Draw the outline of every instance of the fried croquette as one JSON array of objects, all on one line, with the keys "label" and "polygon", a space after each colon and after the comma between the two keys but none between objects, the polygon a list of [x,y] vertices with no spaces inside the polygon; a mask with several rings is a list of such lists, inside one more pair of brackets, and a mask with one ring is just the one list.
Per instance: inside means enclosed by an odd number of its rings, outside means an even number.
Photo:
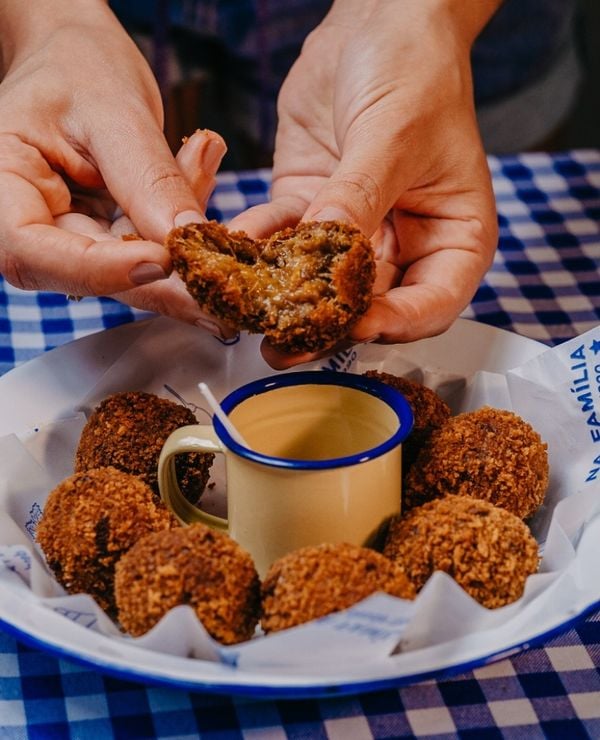
[{"label": "fried croquette", "polygon": [[113,618],[116,613],[114,594],[114,570],[116,562],[142,535],[179,525],[163,504],[157,503],[150,487],[137,477],[111,467],[103,467],[75,474],[65,479],[50,492],[36,531],[36,538],[45,556],[48,566],[68,593],[88,593]]},{"label": "fried croquette", "polygon": [[263,582],[261,592],[262,610],[261,625],[265,633],[279,631],[348,608],[378,590],[401,598],[412,599],[415,595],[415,589],[400,566],[374,550],[346,543],[326,544],[304,547],[287,554],[272,564]]},{"label": "fried croquette", "polygon": [[203,310],[221,319],[233,328],[264,334],[273,347],[286,352],[314,352],[330,348],[347,334],[354,323],[370,306],[375,273],[373,250],[367,238],[357,228],[338,222],[308,222],[277,232],[266,240],[254,241],[243,232],[229,232],[224,225],[212,221],[202,224],[191,224],[172,230],[166,240],[175,268],[186,285],[187,289]]},{"label": "fried croquette", "polygon": [[151,534],[139,540],[117,564],[115,586],[120,625],[133,636],[142,635],[152,628],[170,609],[180,605],[189,605],[212,637],[224,644],[232,644],[249,639],[252,635],[259,618],[260,596],[259,578],[250,555],[227,535],[199,523],[185,527]]},{"label": "fried croquette", "polygon": [[463,413],[449,418],[441,427],[433,430],[403,482],[403,505],[408,509],[435,498],[448,495],[466,495],[486,500],[509,511],[523,519],[531,516],[542,503],[548,486],[549,471],[547,446],[530,424],[512,412],[486,406],[475,411]]},{"label": "fried croquette", "polygon": [[450,407],[435,391],[420,383],[406,378],[389,373],[375,370],[367,370],[364,375],[388,384],[404,395],[412,409],[414,420],[413,427],[409,435],[402,444],[402,467],[405,476],[414,462],[419,451],[429,437],[432,430],[444,424],[451,414]]},{"label": "fried croquette", "polygon": [[[157,473],[159,456],[164,443],[171,432],[182,426],[197,423],[194,413],[185,406],[149,393],[138,391],[115,393],[103,400],[92,412],[81,434],[75,457],[75,473],[92,468],[112,466],[139,477],[151,487],[157,497],[159,496]],[[205,489],[214,457],[212,453],[194,453],[177,455],[175,462],[178,481],[183,494],[192,503],[196,503]]]},{"label": "fried croquette", "polygon": [[383,554],[401,565],[417,590],[421,589],[435,570],[446,572],[472,597],[487,608],[497,608],[517,600],[522,595],[527,577],[538,569],[538,549],[537,544],[526,524],[517,516],[486,501],[466,496],[449,496],[431,501],[393,520],[390,525]]}]

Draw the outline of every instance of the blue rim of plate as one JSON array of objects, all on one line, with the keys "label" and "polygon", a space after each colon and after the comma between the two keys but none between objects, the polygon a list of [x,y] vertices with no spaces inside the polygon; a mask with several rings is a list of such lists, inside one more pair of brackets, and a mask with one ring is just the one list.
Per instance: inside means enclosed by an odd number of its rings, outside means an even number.
[{"label": "blue rim of plate", "polygon": [[526,640],[514,643],[476,658],[439,668],[400,676],[344,683],[319,684],[296,686],[278,686],[255,683],[241,684],[203,680],[193,681],[159,676],[97,660],[45,641],[32,635],[0,617],[0,628],[8,634],[30,646],[47,652],[59,659],[66,659],[113,677],[146,685],[223,695],[251,697],[265,699],[292,699],[329,698],[336,696],[346,696],[400,687],[427,680],[448,678],[515,655],[538,645],[566,631],[600,607],[600,599],[583,608],[580,612],[557,625]]},{"label": "blue rim of plate", "polygon": [[378,457],[401,444],[412,430],[414,419],[411,407],[404,395],[390,385],[378,380],[355,373],[323,370],[292,372],[269,376],[248,383],[234,390],[221,401],[222,410],[228,415],[239,404],[252,397],[281,388],[303,385],[326,385],[339,386],[364,392],[377,398],[387,404],[397,416],[399,426],[395,433],[380,445],[353,455],[321,460],[306,460],[270,456],[248,448],[235,441],[222,422],[215,416],[213,422],[215,432],[228,449],[240,456],[261,464],[279,468],[306,470],[326,469],[356,465]]}]

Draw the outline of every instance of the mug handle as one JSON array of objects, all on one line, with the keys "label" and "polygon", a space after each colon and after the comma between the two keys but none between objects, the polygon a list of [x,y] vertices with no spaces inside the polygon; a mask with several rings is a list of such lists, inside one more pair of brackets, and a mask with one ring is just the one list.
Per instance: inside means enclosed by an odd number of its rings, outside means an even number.
[{"label": "mug handle", "polygon": [[181,491],[177,481],[175,465],[175,456],[182,453],[197,452],[224,453],[225,449],[211,426],[197,425],[187,425],[174,430],[166,440],[161,451],[158,464],[158,484],[161,497],[164,503],[183,524],[201,522],[214,529],[228,532],[228,519],[209,514],[196,507],[186,499]]}]

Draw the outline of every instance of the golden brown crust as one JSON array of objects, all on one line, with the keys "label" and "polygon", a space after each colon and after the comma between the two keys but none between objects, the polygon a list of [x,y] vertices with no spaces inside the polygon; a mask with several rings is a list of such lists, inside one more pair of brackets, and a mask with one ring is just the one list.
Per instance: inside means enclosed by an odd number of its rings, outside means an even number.
[{"label": "golden brown crust", "polygon": [[336,222],[308,222],[275,233],[267,240],[253,241],[243,232],[229,232],[224,225],[211,221],[204,224],[192,224],[174,229],[165,240],[175,267],[191,294],[203,310],[220,318],[233,328],[264,334],[273,346],[285,352],[312,352],[330,348],[347,334],[354,323],[370,307],[375,271],[374,255],[369,242],[355,227]]},{"label": "golden brown crust", "polygon": [[496,608],[512,602],[522,595],[526,578],[538,569],[538,545],[525,523],[513,514],[482,500],[463,496],[449,496],[424,504],[393,520],[388,531],[384,554],[401,565],[419,591],[434,571],[441,570],[453,577],[466,592],[487,608]]},{"label": "golden brown crust", "polygon": [[418,453],[434,429],[444,424],[451,415],[450,407],[436,392],[424,385],[415,381],[389,373],[375,370],[367,370],[364,375],[381,381],[393,387],[405,396],[413,412],[414,421],[412,430],[408,437],[402,444],[402,464],[403,476],[405,476],[415,460]]},{"label": "golden brown crust", "polygon": [[250,556],[230,537],[200,524],[149,535],[139,540],[119,562],[116,569],[115,588],[120,623],[126,631],[135,636],[146,633],[173,607],[184,604],[192,607],[210,635],[224,644],[231,644],[250,639],[258,622],[260,585],[258,576]]},{"label": "golden brown crust", "polygon": [[116,562],[140,537],[150,532],[166,529],[177,525],[169,511],[161,504],[157,503],[150,488],[138,478],[111,467],[105,467],[76,474],[65,479],[49,493],[36,534],[37,540],[55,577],[69,593],[86,593],[92,595],[100,606],[111,616],[117,614],[114,599],[114,570]]},{"label": "golden brown crust", "polygon": [[[90,416],[82,432],[75,457],[75,471],[79,472],[92,468],[112,466],[137,476],[147,483],[158,497],[157,465],[162,447],[168,436],[178,427],[198,423],[191,410],[181,405],[153,394],[139,391],[130,391],[111,395],[102,401]],[[207,484],[214,455],[210,453],[192,453],[177,456],[175,464],[181,490],[189,501],[196,503]]]},{"label": "golden brown crust", "polygon": [[434,498],[449,495],[469,495],[486,500],[511,512],[524,519],[532,515],[543,501],[547,489],[549,472],[547,446],[530,424],[513,412],[486,407],[454,416],[443,425],[433,431],[404,480],[403,489],[403,503],[406,508],[420,505]]},{"label": "golden brown crust", "polygon": [[402,568],[374,550],[345,543],[327,544],[302,548],[285,555],[271,566],[262,584],[262,610],[261,625],[266,633],[288,628],[348,608],[376,591],[383,591],[400,598],[413,599],[415,594],[414,587],[408,580]]}]

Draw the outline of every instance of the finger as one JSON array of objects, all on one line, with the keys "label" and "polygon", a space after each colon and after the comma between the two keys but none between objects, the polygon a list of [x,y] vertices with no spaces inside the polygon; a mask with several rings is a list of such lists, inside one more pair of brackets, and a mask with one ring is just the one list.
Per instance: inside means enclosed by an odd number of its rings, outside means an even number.
[{"label": "finger", "polygon": [[448,328],[469,303],[485,270],[486,262],[483,256],[456,249],[446,249],[431,255],[411,265],[404,274],[401,285],[382,295],[375,296],[368,312],[359,320],[350,333],[351,339],[357,342],[401,343],[439,334]]},{"label": "finger", "polygon": [[56,217],[55,226],[60,229],[89,237],[95,240],[106,238],[108,233],[109,227],[108,222],[93,218],[81,213],[69,213]]},{"label": "finger", "polygon": [[319,176],[304,174],[299,175],[280,177],[273,182],[271,202],[258,205],[248,209],[233,219],[229,225],[230,229],[244,231],[253,238],[264,238],[284,228],[295,226],[301,219],[314,195],[322,185],[324,178]]},{"label": "finger", "polygon": [[[337,168],[318,192],[306,210],[302,220],[337,220],[354,224],[366,235],[371,237],[408,183],[402,181],[401,168],[390,150],[386,151],[383,137],[371,137],[371,141],[347,149]],[[383,151],[379,148],[383,145]]]},{"label": "finger", "polygon": [[2,247],[0,271],[10,283],[24,289],[50,290],[81,295],[103,295],[167,277],[171,269],[170,259],[165,249],[160,245],[145,241],[125,242],[96,233],[90,223],[86,234],[58,228],[55,224],[43,194],[26,179],[11,172],[0,173],[0,211],[6,215],[0,224],[0,243]]},{"label": "finger", "polygon": [[313,361],[321,357],[331,353],[331,349],[326,353],[298,353],[290,354],[281,352],[272,347],[267,340],[263,339],[260,348],[261,353],[266,362],[274,369],[279,370],[284,370],[294,366]]},{"label": "finger", "polygon": [[124,212],[136,226],[143,237],[162,244],[167,233],[180,222],[200,221],[204,219],[201,206],[190,185],[177,164],[157,123],[151,116],[139,116],[134,122],[129,119],[123,121],[117,120],[110,130],[101,129],[102,139],[94,139],[90,145],[91,152],[97,163],[108,189]]},{"label": "finger", "polygon": [[51,168],[38,149],[24,142],[15,135],[3,133],[0,137],[0,174],[8,176],[13,175],[31,185],[42,197],[45,204],[44,213],[44,223],[51,223],[53,215],[69,212],[71,202],[71,193],[64,180]]},{"label": "finger", "polygon": [[211,130],[198,130],[185,140],[176,157],[176,161],[193,192],[203,212],[206,210],[208,200],[214,189],[216,182],[215,176],[227,149],[225,142],[221,136]]},{"label": "finger", "polygon": [[261,204],[250,208],[232,219],[228,226],[232,230],[244,230],[252,239],[265,238],[282,229],[294,226],[300,221],[308,203],[303,198],[291,196],[284,196],[265,204]]},{"label": "finger", "polygon": [[392,263],[388,262],[376,262],[376,273],[373,288],[373,296],[382,295],[400,284],[403,273],[399,267]]},{"label": "finger", "polygon": [[270,344],[266,338],[263,338],[260,349],[262,356],[269,365],[275,369],[280,370],[284,370],[298,365],[316,361],[320,359],[330,357],[335,354],[346,351],[357,343],[348,338],[340,341],[333,347],[318,352],[310,353],[306,352],[292,353],[285,353],[276,349]]},{"label": "finger", "polygon": [[169,279],[122,293],[116,293],[112,297],[128,305],[144,310],[168,316],[197,326],[222,340],[227,340],[236,336],[238,332],[215,318],[201,311],[197,303],[190,295],[178,275],[172,273]]},{"label": "finger", "polygon": [[[422,287],[412,286],[405,288],[397,288],[385,295],[375,297],[369,310],[353,329],[350,335],[356,343],[404,343],[439,334],[446,330],[458,315],[459,310],[449,309],[450,302],[443,291],[435,292]],[[434,314],[427,313],[429,306],[437,306],[439,310]]]}]

